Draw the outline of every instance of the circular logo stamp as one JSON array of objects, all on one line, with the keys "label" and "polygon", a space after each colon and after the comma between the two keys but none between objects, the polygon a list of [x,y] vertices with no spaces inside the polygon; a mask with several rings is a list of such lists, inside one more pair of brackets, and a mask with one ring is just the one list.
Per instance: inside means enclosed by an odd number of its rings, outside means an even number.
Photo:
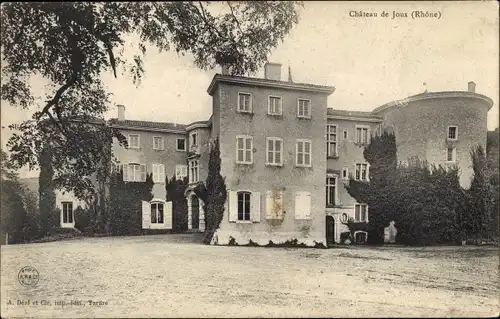
[{"label": "circular logo stamp", "polygon": [[39,279],[39,272],[33,267],[29,266],[25,266],[19,271],[18,275],[18,279],[22,286],[34,286],[38,283]]}]

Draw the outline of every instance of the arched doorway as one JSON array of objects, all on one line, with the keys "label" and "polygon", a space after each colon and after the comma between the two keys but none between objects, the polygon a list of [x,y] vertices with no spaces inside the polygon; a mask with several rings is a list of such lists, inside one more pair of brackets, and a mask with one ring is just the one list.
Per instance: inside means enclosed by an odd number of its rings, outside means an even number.
[{"label": "arched doorway", "polygon": [[191,221],[192,229],[199,229],[200,215],[200,203],[197,196],[193,195],[191,197]]},{"label": "arched doorway", "polygon": [[201,232],[205,231],[205,217],[204,206],[203,208],[204,202],[195,193],[192,188],[188,188],[185,193],[187,201],[188,209],[188,214],[187,218],[188,230],[201,231]]},{"label": "arched doorway", "polygon": [[326,216],[326,236],[327,246],[330,246],[335,244],[335,220],[333,216]]}]

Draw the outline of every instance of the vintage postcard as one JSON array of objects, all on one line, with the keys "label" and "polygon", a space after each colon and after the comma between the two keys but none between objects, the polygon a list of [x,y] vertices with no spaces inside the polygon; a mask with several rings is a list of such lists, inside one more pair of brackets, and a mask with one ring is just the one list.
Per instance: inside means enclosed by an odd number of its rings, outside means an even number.
[{"label": "vintage postcard", "polygon": [[497,1],[394,2],[314,1],[242,1],[142,2],[8,2],[1,5],[1,318],[130,318],[381,317],[499,317],[499,6]]}]

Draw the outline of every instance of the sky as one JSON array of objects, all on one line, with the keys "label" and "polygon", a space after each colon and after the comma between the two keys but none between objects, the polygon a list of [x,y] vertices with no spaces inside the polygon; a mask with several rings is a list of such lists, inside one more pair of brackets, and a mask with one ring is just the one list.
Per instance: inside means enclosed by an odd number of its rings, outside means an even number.
[{"label": "sky", "polygon": [[[269,62],[282,63],[282,79],[287,80],[289,65],[295,82],[334,86],[337,90],[328,98],[328,107],[346,110],[370,111],[385,103],[425,91],[466,91],[468,81],[476,82],[476,92],[493,98],[494,104],[488,115],[488,129],[492,130],[499,126],[499,23],[497,2],[379,2],[305,2],[300,11],[300,21],[268,58]],[[112,94],[112,103],[126,105],[126,119],[174,122],[185,124],[195,121],[208,119],[211,114],[211,99],[206,91],[212,78],[220,69],[203,71],[197,68],[189,55],[181,56],[173,51],[158,53],[156,49],[150,47],[144,60],[145,75],[140,86],[136,87],[129,76],[124,74],[115,79],[111,73],[104,74],[102,78]],[[23,111],[9,105],[2,101],[1,120],[2,127],[30,118],[32,111]],[[441,18],[429,18],[411,19],[412,10],[440,12]],[[132,57],[138,48],[131,37],[125,48],[125,56]],[[378,17],[349,17],[352,11],[378,14]],[[44,79],[33,79],[33,87],[43,91]],[[408,13],[409,17],[392,19],[392,11]],[[10,133],[7,128],[2,128],[2,149]],[[116,118],[116,107],[112,107],[107,115]],[[251,76],[263,77],[263,69]],[[390,17],[382,18],[381,11],[387,12]]]}]

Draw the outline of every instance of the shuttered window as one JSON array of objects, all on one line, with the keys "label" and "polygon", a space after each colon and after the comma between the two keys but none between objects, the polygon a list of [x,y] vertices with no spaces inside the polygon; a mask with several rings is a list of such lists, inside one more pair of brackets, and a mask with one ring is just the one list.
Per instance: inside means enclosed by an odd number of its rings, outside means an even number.
[{"label": "shuttered window", "polygon": [[297,192],[295,196],[295,219],[311,219],[311,193],[307,192]]}]

